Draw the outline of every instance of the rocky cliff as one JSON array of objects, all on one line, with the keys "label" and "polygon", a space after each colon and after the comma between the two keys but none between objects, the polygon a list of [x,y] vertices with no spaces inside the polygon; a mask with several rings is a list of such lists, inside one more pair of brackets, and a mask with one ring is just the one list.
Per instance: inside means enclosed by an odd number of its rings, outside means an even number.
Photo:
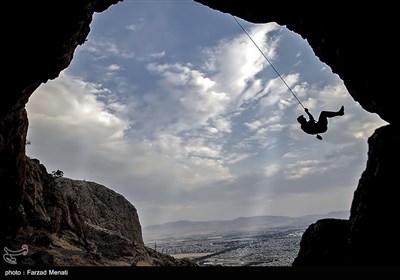
[{"label": "rocky cliff", "polygon": [[347,4],[343,2],[319,3],[304,3],[231,1],[197,0],[196,1],[217,10],[231,14],[254,23],[276,22],[299,34],[306,40],[320,60],[330,66],[333,72],[339,75],[351,96],[366,110],[377,114],[391,125],[380,128],[370,137],[367,168],[362,175],[355,193],[351,208],[351,215],[349,221],[329,220],[321,220],[310,226],[303,236],[299,253],[293,265],[399,265],[400,240],[396,235],[396,221],[400,213],[400,207],[398,201],[400,190],[397,186],[396,161],[400,156],[399,139],[399,122],[397,106],[393,99],[395,71],[387,71],[397,55],[392,42],[392,35],[397,33],[395,10],[392,4],[380,2],[365,3],[361,6]]},{"label": "rocky cliff", "polygon": [[186,259],[178,260],[144,246],[139,218],[135,207],[121,195],[103,186],[93,182],[79,181],[61,177],[55,177],[47,173],[46,168],[36,159],[27,158],[25,191],[20,210],[22,218],[22,223],[16,235],[7,237],[5,241],[6,246],[15,250],[23,244],[28,245],[29,251],[28,255],[19,260],[22,264],[43,266],[95,265],[111,265],[118,266],[122,265],[151,266],[186,266],[194,264]]},{"label": "rocky cliff", "polygon": [[16,232],[21,222],[19,210],[24,192],[25,182],[25,147],[28,122],[25,106],[30,96],[40,84],[58,76],[60,72],[70,64],[75,50],[78,45],[83,44],[90,30],[89,25],[95,12],[101,12],[120,0],[98,0],[76,1],[61,0],[63,1],[45,2],[41,1],[11,2],[7,6],[7,14],[10,20],[4,33],[6,39],[5,50],[8,58],[4,61],[5,73],[4,81],[9,82],[4,93],[0,97],[0,184],[1,188],[0,203],[0,210],[4,218],[4,227],[1,227],[1,239]]}]

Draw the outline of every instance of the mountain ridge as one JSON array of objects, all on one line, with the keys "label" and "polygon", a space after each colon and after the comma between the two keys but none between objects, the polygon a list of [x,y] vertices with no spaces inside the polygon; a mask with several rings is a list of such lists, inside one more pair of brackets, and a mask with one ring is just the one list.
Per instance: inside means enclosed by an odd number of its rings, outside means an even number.
[{"label": "mountain ridge", "polygon": [[218,222],[222,222],[233,221],[241,219],[263,218],[266,217],[293,218],[293,219],[306,217],[319,216],[325,215],[328,216],[345,214],[350,214],[350,210],[346,210],[348,211],[335,211],[329,212],[325,214],[311,214],[300,216],[296,216],[276,215],[267,215],[247,216],[242,216],[232,219],[222,220],[224,219],[212,220],[202,220],[198,221],[186,220],[180,220],[163,223],[157,224],[152,224],[142,227],[144,228],[148,227],[164,225],[178,223],[186,222],[191,223],[201,223]]},{"label": "mountain ridge", "polygon": [[323,214],[314,214],[295,217],[271,215],[267,215],[244,217],[239,217],[229,220],[192,221],[188,220],[181,220],[159,224],[148,225],[142,228],[144,240],[175,237],[181,237],[193,235],[218,234],[224,233],[243,232],[257,230],[275,229],[285,227],[293,227],[306,228],[309,224],[314,222],[318,219],[325,218],[331,218],[348,219],[350,214],[350,210],[346,211],[336,211]]}]

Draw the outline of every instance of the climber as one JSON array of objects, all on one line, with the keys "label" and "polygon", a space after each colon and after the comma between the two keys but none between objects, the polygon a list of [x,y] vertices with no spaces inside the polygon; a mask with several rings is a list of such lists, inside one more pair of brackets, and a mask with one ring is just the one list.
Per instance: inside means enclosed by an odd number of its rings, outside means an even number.
[{"label": "climber", "polygon": [[308,122],[305,117],[302,115],[297,118],[297,121],[301,124],[301,128],[305,133],[310,134],[317,134],[317,139],[322,140],[322,138],[319,134],[326,132],[328,128],[328,118],[330,118],[338,116],[343,116],[344,114],[344,106],[341,106],[340,110],[336,112],[326,111],[322,111],[319,116],[318,121],[315,121],[314,117],[310,114],[307,108],[304,108],[309,118]]}]

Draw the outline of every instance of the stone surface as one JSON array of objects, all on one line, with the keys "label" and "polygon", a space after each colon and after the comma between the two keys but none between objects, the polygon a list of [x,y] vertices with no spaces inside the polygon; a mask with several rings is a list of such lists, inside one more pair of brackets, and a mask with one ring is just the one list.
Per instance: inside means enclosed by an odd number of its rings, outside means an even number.
[{"label": "stone surface", "polygon": [[398,266],[400,262],[400,241],[397,228],[400,211],[400,189],[397,183],[398,167],[397,161],[400,157],[400,131],[392,125],[387,125],[376,130],[374,134],[368,140],[369,148],[367,165],[365,170],[362,175],[355,193],[351,208],[350,221],[349,246],[351,263],[358,265],[393,265]]},{"label": "stone surface", "polygon": [[292,265],[299,266],[322,265],[391,266],[398,266],[400,259],[398,253],[400,249],[400,241],[397,235],[397,223],[400,206],[398,202],[400,195],[400,190],[396,184],[397,178],[397,166],[394,160],[400,157],[400,133],[393,125],[387,125],[376,130],[374,134],[368,139],[369,147],[367,167],[364,171],[354,194],[349,221],[332,220],[328,221],[321,220],[309,227],[302,237],[301,246],[298,256]]},{"label": "stone surface", "polygon": [[309,265],[314,266],[342,266],[347,265],[348,248],[349,222],[348,220],[331,219],[322,219],[311,225],[308,228],[304,233],[300,244],[301,248],[296,258],[293,263],[293,266],[305,266]]},{"label": "stone surface", "polygon": [[0,95],[0,185],[1,189],[0,202],[0,210],[5,218],[6,227],[1,227],[0,234],[2,238],[10,234],[14,234],[20,224],[19,209],[24,192],[25,170],[25,147],[28,122],[24,108],[30,96],[40,84],[57,77],[61,71],[69,65],[73,57],[74,52],[77,46],[84,43],[89,32],[93,13],[103,11],[120,0],[94,0],[78,1],[61,0],[53,2],[37,1],[27,1],[22,4],[17,1],[10,1],[7,6],[7,14],[10,19],[9,27],[4,30],[5,50],[7,57],[4,61],[4,81],[18,81],[9,84],[4,93]]},{"label": "stone surface", "polygon": [[57,194],[61,199],[61,209],[63,213],[69,213],[69,215],[65,215],[64,223],[61,227],[74,227],[74,220],[80,220],[84,227],[88,226],[96,231],[103,231],[108,234],[112,234],[124,237],[131,242],[135,242],[143,245],[142,233],[138,215],[135,207],[121,195],[103,186],[93,182],[82,181],[65,178],[58,178],[54,180],[56,184],[55,188]]},{"label": "stone surface", "polygon": [[0,210],[3,218],[4,226],[0,227],[0,236],[3,240],[7,234],[13,234],[22,222],[20,214],[20,207],[23,197],[25,181],[25,147],[28,124],[27,114],[25,109],[17,109],[0,118],[0,188],[1,192],[0,197]]}]

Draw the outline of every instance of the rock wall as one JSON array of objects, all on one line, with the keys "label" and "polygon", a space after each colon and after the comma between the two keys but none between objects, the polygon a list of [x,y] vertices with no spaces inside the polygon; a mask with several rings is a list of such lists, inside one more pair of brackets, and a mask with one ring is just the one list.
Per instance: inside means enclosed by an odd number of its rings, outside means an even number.
[{"label": "rock wall", "polygon": [[398,266],[400,262],[400,258],[398,253],[400,250],[400,241],[396,230],[398,223],[400,211],[400,206],[399,202],[400,194],[400,189],[396,182],[398,169],[397,160],[400,156],[400,132],[398,128],[392,125],[388,125],[377,129],[373,135],[368,139],[369,148],[367,166],[360,179],[351,206],[349,240],[348,238],[350,263],[358,265],[393,265]]},{"label": "rock wall", "polygon": [[[57,178],[55,181],[56,194],[60,199],[62,203],[60,206],[63,213],[75,213],[79,212],[79,219],[81,219],[84,225],[88,227],[124,237],[133,242],[143,245],[142,233],[138,215],[134,206],[121,195],[103,186],[96,183],[69,179],[67,178]],[[71,215],[65,215],[65,221],[70,227],[73,222]]]},{"label": "rock wall", "polygon": [[305,265],[320,266],[343,266],[348,264],[348,248],[349,222],[348,220],[331,219],[322,219],[311,225],[307,229],[303,234],[298,255],[294,261],[292,266],[301,266]]},{"label": "rock wall", "polygon": [[26,136],[28,128],[28,121],[25,109],[20,109],[8,113],[0,119],[0,204],[0,208],[4,221],[3,225],[0,230],[2,240],[6,236],[15,232],[21,222],[19,211],[24,191],[25,179],[25,152]]},{"label": "rock wall", "polygon": [[0,210],[4,217],[6,226],[1,228],[0,234],[2,238],[16,231],[21,221],[18,213],[24,191],[25,173],[25,146],[28,123],[25,107],[29,97],[40,84],[57,77],[61,71],[70,64],[75,50],[78,45],[83,44],[90,30],[89,25],[95,12],[101,12],[121,0],[97,0],[75,1],[62,0],[53,2],[39,1],[27,1],[22,4],[16,0],[8,3],[7,8],[8,24],[4,31],[5,51],[7,58],[3,62],[5,80],[9,84],[4,93],[0,95],[0,185],[1,189],[0,202]]}]

